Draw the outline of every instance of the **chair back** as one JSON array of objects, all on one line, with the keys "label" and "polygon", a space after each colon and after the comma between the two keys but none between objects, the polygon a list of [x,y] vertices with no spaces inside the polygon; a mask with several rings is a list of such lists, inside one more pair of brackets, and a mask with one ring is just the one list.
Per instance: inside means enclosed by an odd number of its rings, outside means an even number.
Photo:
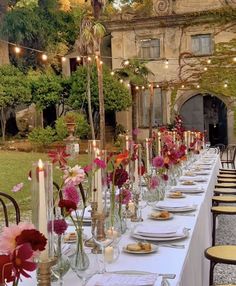
[{"label": "chair back", "polygon": [[1,192],[0,193],[0,204],[2,207],[3,212],[4,216],[5,226],[9,227],[10,211],[12,206],[13,206],[15,215],[15,221],[17,225],[20,221],[20,210],[18,205],[15,199],[11,196],[5,193]]},{"label": "chair back", "polygon": [[216,144],[214,147],[218,148],[220,153],[220,158],[222,159],[223,154],[226,148],[227,147],[223,144],[219,143],[220,144]]},{"label": "chair back", "polygon": [[226,160],[229,162],[233,162],[235,161],[236,153],[236,145],[228,145],[225,152],[226,152]]}]

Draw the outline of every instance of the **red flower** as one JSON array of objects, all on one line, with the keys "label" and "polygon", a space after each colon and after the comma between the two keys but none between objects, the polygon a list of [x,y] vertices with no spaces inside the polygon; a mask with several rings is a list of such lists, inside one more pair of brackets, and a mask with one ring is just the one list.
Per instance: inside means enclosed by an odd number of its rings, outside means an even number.
[{"label": "red flower", "polygon": [[11,259],[10,255],[0,255],[0,283],[3,283],[5,286],[5,282],[10,282],[14,280],[14,277],[12,275],[12,266]]},{"label": "red flower", "polygon": [[92,169],[92,165],[88,165],[83,168],[85,173],[88,174]]},{"label": "red flower", "polygon": [[138,171],[139,175],[142,175],[140,176],[144,175],[144,174],[146,170],[144,165],[140,165],[142,166],[139,166]]},{"label": "red flower", "polygon": [[60,166],[65,166],[67,162],[67,160],[66,160],[70,155],[66,153],[66,147],[60,147],[55,150],[57,151],[52,150],[48,152],[48,155],[52,161],[53,165],[54,164],[58,162]]},{"label": "red flower", "polygon": [[162,179],[165,181],[169,180],[168,179],[168,175],[166,174],[162,174]]},{"label": "red flower", "polygon": [[[122,185],[126,182],[128,178],[128,174],[127,171],[122,168],[119,168],[115,170],[115,174],[114,185],[120,187],[118,188],[122,187]],[[110,181],[114,180],[113,179],[113,171],[110,175]]]},{"label": "red flower", "polygon": [[46,247],[47,240],[44,235],[37,230],[35,229],[25,229],[27,230],[23,230],[20,235],[16,237],[16,243],[17,245],[21,245],[27,243],[29,243],[33,251],[37,251],[37,250],[41,251],[45,250],[45,245]]},{"label": "red flower", "polygon": [[77,209],[77,205],[75,204],[76,203],[70,200],[67,200],[61,199],[59,202],[58,206],[65,209],[67,213],[72,213],[70,212]]},{"label": "red flower", "polygon": [[49,222],[48,227],[51,233],[52,231],[52,225],[53,227],[54,232],[58,235],[60,235],[64,234],[68,226],[68,225],[64,219],[57,219],[53,221],[51,221]]},{"label": "red flower", "polygon": [[37,268],[37,264],[29,260],[31,259],[33,255],[33,251],[29,243],[24,243],[15,249],[12,255],[12,264],[14,269],[15,276],[16,278],[20,277],[21,273],[24,277],[28,278],[31,277],[26,271],[33,271]]}]

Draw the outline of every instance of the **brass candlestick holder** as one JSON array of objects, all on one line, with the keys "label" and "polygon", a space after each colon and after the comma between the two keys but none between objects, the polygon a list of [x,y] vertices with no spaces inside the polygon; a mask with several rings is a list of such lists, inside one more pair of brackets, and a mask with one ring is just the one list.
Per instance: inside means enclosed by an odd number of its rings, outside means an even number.
[{"label": "brass candlestick holder", "polygon": [[43,261],[38,263],[37,276],[37,285],[40,286],[51,286],[51,267],[55,265],[57,261],[57,259],[55,258],[51,259],[46,260],[48,261]]},{"label": "brass candlestick holder", "polygon": [[[97,227],[96,239],[99,241],[105,240],[106,238],[104,227],[105,219],[106,217],[104,213],[97,213],[97,211],[94,215],[94,216],[96,222],[96,226],[94,227]],[[101,253],[101,251],[96,243],[92,250],[93,253]]]},{"label": "brass candlestick holder", "polygon": [[143,219],[139,214],[139,199],[140,195],[139,193],[135,193],[134,196],[134,213],[131,217],[131,221],[134,222],[139,222],[143,221]]}]

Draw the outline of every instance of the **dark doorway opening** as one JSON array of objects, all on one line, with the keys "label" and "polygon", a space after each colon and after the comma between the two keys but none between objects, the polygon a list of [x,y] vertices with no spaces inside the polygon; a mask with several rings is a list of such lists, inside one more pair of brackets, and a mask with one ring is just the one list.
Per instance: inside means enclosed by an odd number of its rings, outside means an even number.
[{"label": "dark doorway opening", "polygon": [[227,108],[223,101],[216,97],[210,94],[198,94],[192,97],[184,103],[180,110],[180,113],[183,118],[186,129],[191,130],[197,130],[206,132],[206,140],[210,142],[212,146],[220,143],[226,145],[228,144],[227,125]]}]

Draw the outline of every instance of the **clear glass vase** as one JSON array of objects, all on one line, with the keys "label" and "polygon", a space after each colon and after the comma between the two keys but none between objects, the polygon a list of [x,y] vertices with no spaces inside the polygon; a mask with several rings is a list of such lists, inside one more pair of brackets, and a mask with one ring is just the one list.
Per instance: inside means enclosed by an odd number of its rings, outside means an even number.
[{"label": "clear glass vase", "polygon": [[78,230],[77,231],[77,241],[76,248],[74,254],[69,257],[70,260],[70,264],[72,269],[81,280],[82,281],[82,285],[85,285],[88,280],[99,271],[99,266],[97,256],[96,254],[91,253],[91,252],[90,248],[88,253],[86,250],[83,244],[83,233],[82,229]]},{"label": "clear glass vase", "polygon": [[[64,275],[68,272],[70,268],[70,264],[68,259],[62,252],[62,245],[63,237],[62,235],[58,235],[57,239],[56,250],[57,263],[52,268],[52,276],[51,278],[52,282],[57,282],[56,284],[62,286],[63,284],[63,279]],[[53,284],[54,286],[55,284],[55,283]]]}]

